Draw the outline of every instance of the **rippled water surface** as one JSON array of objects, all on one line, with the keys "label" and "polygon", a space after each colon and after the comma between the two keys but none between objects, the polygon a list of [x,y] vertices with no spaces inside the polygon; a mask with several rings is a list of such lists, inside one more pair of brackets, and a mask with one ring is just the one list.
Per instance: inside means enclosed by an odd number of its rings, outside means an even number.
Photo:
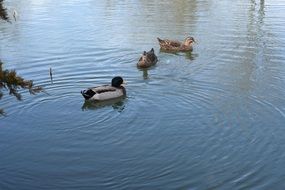
[{"label": "rippled water surface", "polygon": [[[164,0],[101,1],[89,0],[85,1],[73,0],[64,1],[46,0],[4,1],[10,15],[15,8],[18,13],[17,21],[11,24],[0,20],[0,58],[4,63],[4,69],[16,69],[17,73],[27,79],[32,79],[36,85],[43,86],[46,92],[31,96],[27,91],[21,90],[23,101],[19,101],[5,92],[0,104],[8,116],[0,118],[0,189],[69,189],[252,189],[285,189],[285,53],[285,2],[281,0],[262,1],[254,0],[221,1],[209,0],[170,1]],[[80,91],[88,87],[109,83],[112,77],[120,75],[127,81],[127,97],[119,101],[93,105],[85,104]],[[182,40],[189,35],[194,36],[197,42],[192,53],[166,53],[160,51],[156,37]],[[153,47],[159,59],[157,65],[147,70],[137,69],[136,64],[142,52]],[[49,75],[50,67],[53,72],[53,81]]]}]

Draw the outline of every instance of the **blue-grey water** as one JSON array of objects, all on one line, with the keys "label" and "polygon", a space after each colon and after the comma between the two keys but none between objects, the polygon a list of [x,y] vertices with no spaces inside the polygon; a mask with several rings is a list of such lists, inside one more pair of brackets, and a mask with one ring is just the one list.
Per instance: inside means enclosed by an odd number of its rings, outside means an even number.
[{"label": "blue-grey water", "polygon": [[[8,116],[0,118],[0,190],[20,190],[56,189],[65,190],[78,189],[82,190],[105,189],[188,189],[192,190],[217,189],[268,189],[281,190],[285,188],[285,8],[284,0],[239,0],[235,1],[221,0],[183,0],[179,1],[155,0],[98,1],[92,0],[83,1],[77,0],[58,1],[52,0],[6,0],[5,4],[12,19],[12,24],[0,20],[0,58],[5,69],[15,69],[19,75],[43,87],[46,91],[32,96],[25,90],[20,90],[24,100],[19,101],[2,89],[4,95],[0,102],[0,106]],[[110,83],[111,78],[118,75],[122,76],[126,81],[127,97],[119,101],[96,105],[85,104],[80,92],[84,88]],[[156,37],[182,40],[189,35],[194,36],[197,42],[192,53],[170,53],[160,52]],[[153,47],[159,59],[157,65],[147,70],[137,69],[136,64],[142,52]],[[17,21],[13,20],[12,11],[17,10]],[[52,67],[53,79],[48,74]]]}]

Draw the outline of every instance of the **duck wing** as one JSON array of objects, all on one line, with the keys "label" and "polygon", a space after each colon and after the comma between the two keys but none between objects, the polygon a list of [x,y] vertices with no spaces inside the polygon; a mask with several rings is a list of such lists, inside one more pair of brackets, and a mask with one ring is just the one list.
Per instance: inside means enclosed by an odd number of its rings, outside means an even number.
[{"label": "duck wing", "polygon": [[167,39],[163,40],[159,38],[157,38],[159,42],[160,45],[163,46],[176,47],[180,47],[181,46],[181,42],[173,40],[169,40]]},{"label": "duck wing", "polygon": [[181,45],[181,43],[179,41],[167,40],[167,44],[170,46],[175,47],[180,47]]},{"label": "duck wing", "polygon": [[103,93],[109,92],[113,92],[116,91],[116,88],[109,85],[103,85],[105,86],[93,87],[95,88],[90,88],[86,90],[81,91],[82,96],[87,100],[88,100],[93,97],[97,95],[99,95]]},{"label": "duck wing", "polygon": [[97,94],[101,94],[107,92],[111,92],[116,91],[117,88],[114,87],[109,85],[105,85],[101,86],[92,88],[89,89],[93,91]]},{"label": "duck wing", "polygon": [[99,94],[107,92],[111,92],[116,91],[116,88],[112,86],[108,85],[103,86],[97,87],[96,87],[91,90],[95,91],[98,95]]},{"label": "duck wing", "polygon": [[157,61],[157,57],[154,53],[150,53],[148,54],[147,55],[148,60],[149,59],[151,63],[156,63]]}]

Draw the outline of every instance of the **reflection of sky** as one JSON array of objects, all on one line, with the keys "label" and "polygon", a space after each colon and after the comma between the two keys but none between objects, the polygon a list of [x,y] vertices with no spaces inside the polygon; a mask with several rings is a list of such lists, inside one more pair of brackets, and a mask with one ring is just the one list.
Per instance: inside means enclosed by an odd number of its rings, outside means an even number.
[{"label": "reflection of sky", "polygon": [[[50,171],[51,180],[56,179],[60,166],[63,173],[70,173],[69,168],[74,159],[63,152],[67,145],[72,153],[85,155],[86,160],[91,160],[101,165],[97,156],[106,151],[109,160],[103,154],[101,163],[105,163],[99,172],[110,172],[110,184],[122,182],[121,178],[111,178],[121,172],[130,176],[125,182],[146,184],[144,179],[150,179],[149,187],[154,184],[177,183],[173,189],[180,189],[192,179],[194,186],[208,177],[213,186],[222,181],[233,186],[240,182],[246,185],[264,180],[270,187],[278,179],[282,185],[282,179],[267,174],[275,173],[275,161],[285,152],[280,149],[284,144],[285,63],[284,13],[285,3],[281,0],[265,2],[264,9],[258,0],[240,0],[236,1],[222,0],[178,0],[174,1],[162,0],[101,1],[93,0],[85,1],[75,0],[69,1],[39,0],[15,1],[9,0],[9,7],[18,6],[19,21],[0,25],[0,57],[7,68],[15,67],[20,75],[46,87],[48,94],[43,93],[37,96],[29,96],[22,102],[7,101],[3,104],[9,106],[6,113],[13,113],[6,119],[8,127],[0,127],[6,144],[12,139],[18,140],[12,150],[8,149],[3,150],[12,155],[9,160],[2,156],[1,163],[8,166],[4,171],[1,179],[29,183],[35,173]],[[126,75],[128,94],[127,101],[98,108],[94,106],[83,106],[86,112],[81,111],[83,100],[79,91],[90,86],[109,83],[111,75]],[[173,54],[160,52],[156,37],[182,40],[188,34],[193,35],[198,41],[191,55],[181,53]],[[96,163],[94,170],[87,171],[86,179],[76,174],[90,169],[90,162],[77,164],[78,168],[74,168],[75,175],[64,176],[59,180],[64,180],[66,185],[78,186],[82,182],[86,187],[95,180],[88,177],[91,172],[98,173]],[[154,47],[159,59],[157,66],[147,70],[137,70],[136,64],[141,52]],[[158,164],[159,170],[151,169],[144,158],[149,152],[159,162],[164,159],[165,168]],[[17,171],[22,168],[27,180],[9,171]],[[138,169],[133,173],[128,173],[131,161]],[[53,84],[49,79],[49,67],[53,68]],[[40,184],[45,182],[46,174],[35,181]],[[30,163],[37,163],[39,159],[35,154],[42,155],[40,165]],[[122,153],[122,159],[117,159],[116,151]],[[136,150],[141,151],[141,154],[128,155]],[[112,162],[119,170],[108,167]],[[241,164],[247,171],[243,172],[240,166]],[[30,138],[15,138],[17,135]],[[54,155],[59,155],[58,159],[53,159]],[[29,152],[20,152],[26,148]],[[126,167],[120,164],[125,161]],[[123,109],[122,114],[116,112]],[[111,125],[104,127],[106,122]],[[169,167],[172,162],[175,166]]]},{"label": "reflection of sky", "polygon": [[18,29],[14,28],[11,30],[19,30],[19,40],[26,46],[36,46],[35,49],[48,49],[52,51],[61,51],[62,47],[70,51],[74,48],[84,48],[82,41],[85,43],[99,47],[110,46],[130,48],[136,49],[135,44],[139,43],[147,48],[154,46],[158,47],[156,40],[156,36],[165,37],[172,36],[177,39],[182,40],[187,35],[191,34],[195,31],[196,11],[197,6],[195,2],[187,3],[184,1],[171,2],[167,1],[161,2],[154,2],[142,1],[135,3],[126,4],[121,2],[107,1],[95,1],[83,2],[75,0],[66,2],[43,0],[41,1],[31,0],[24,3],[19,0],[18,10],[21,23],[18,23]]},{"label": "reflection of sky", "polygon": [[[8,1],[9,7],[18,6],[19,18],[19,22],[14,24],[14,27],[2,26],[0,30],[6,30],[5,35],[12,33],[16,34],[3,40],[13,41],[16,48],[8,51],[17,54],[20,52],[26,55],[30,54],[26,47],[28,46],[38,53],[66,53],[92,47],[114,47],[132,49],[137,50],[139,43],[140,49],[148,49],[152,47],[159,48],[155,37],[170,38],[181,40],[187,35],[191,35],[195,36],[200,45],[195,48],[204,48],[203,52],[207,52],[207,50],[212,50],[217,54],[221,54],[217,50],[231,51],[235,50],[243,54],[244,50],[240,47],[253,46],[256,42],[259,47],[263,43],[260,35],[273,35],[268,32],[272,31],[277,38],[284,38],[284,33],[280,32],[283,26],[278,18],[284,18],[284,14],[282,11],[284,6],[281,1],[270,2],[266,2],[265,9],[265,17],[259,14],[260,6],[258,2],[252,3],[221,1],[155,1],[148,1],[144,0],[133,2],[118,2],[109,0],[103,1],[91,1],[83,2],[76,0],[66,2],[45,0],[31,0],[23,2],[23,1],[12,2]],[[269,45],[273,43],[271,38],[267,43]],[[257,37],[254,33],[261,33]],[[245,54],[250,52],[245,49]],[[211,56],[211,54],[207,53],[205,55]],[[267,33],[262,33],[265,29]],[[3,42],[1,46],[5,46]]]}]

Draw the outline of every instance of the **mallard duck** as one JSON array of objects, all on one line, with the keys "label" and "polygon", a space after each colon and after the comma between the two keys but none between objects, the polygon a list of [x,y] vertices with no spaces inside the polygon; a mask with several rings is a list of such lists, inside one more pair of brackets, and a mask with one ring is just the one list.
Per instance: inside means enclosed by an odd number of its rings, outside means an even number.
[{"label": "mallard duck", "polygon": [[137,66],[141,68],[145,68],[155,65],[157,62],[157,57],[154,52],[154,51],[153,47],[151,50],[147,52],[145,51],[144,51],[137,64]]},{"label": "mallard duck", "polygon": [[105,85],[92,88],[89,88],[86,90],[81,91],[81,93],[85,99],[86,100],[96,101],[100,101],[109,100],[122,97],[126,95],[126,91],[124,87],[122,86],[123,82],[123,81],[122,77],[118,76],[116,77],[114,77],[111,82],[111,85]]},{"label": "mallard duck", "polygon": [[159,44],[161,49],[167,51],[184,51],[184,52],[188,51],[192,51],[193,49],[193,47],[192,46],[195,41],[193,37],[188,37],[183,41],[185,42],[181,42],[173,40],[169,40],[167,39],[163,40],[159,38],[157,38],[159,42]]}]

